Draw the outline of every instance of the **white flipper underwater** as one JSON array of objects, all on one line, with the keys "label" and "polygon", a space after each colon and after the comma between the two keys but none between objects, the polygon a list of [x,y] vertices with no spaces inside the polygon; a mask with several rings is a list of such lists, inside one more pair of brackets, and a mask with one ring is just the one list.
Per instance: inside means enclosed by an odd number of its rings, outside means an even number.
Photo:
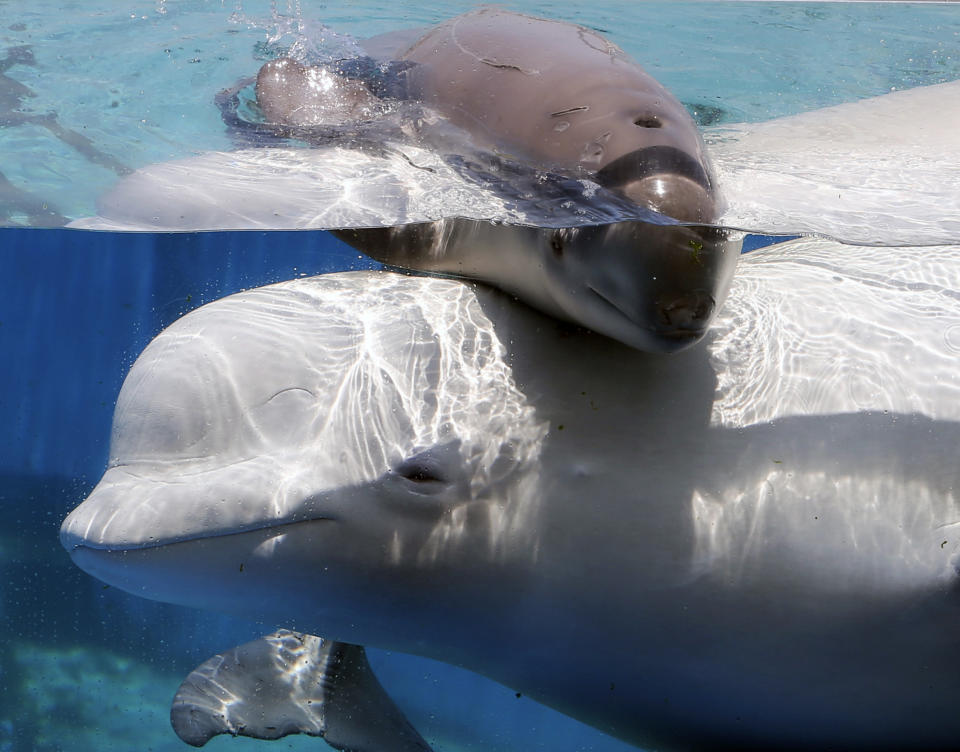
[{"label": "white flipper underwater", "polygon": [[189,674],[176,693],[171,709],[171,723],[180,739],[198,748],[218,734],[273,740],[295,733],[321,737],[333,748],[353,752],[431,752],[431,748],[406,719],[376,679],[362,647],[285,630],[281,630],[211,658]]},{"label": "white flipper underwater", "polygon": [[[807,238],[745,254],[727,301],[707,339],[679,354],[655,357],[558,323],[481,284],[384,272],[355,272],[289,281],[223,298],[193,311],[160,334],[133,365],[117,401],[110,465],[90,497],[64,521],[60,539],[78,566],[115,587],[152,599],[232,613],[357,645],[418,655],[466,668],[639,747],[669,749],[951,749],[959,736],[960,498],[960,381],[955,370],[960,344],[960,246],[869,249]],[[281,680],[279,716],[253,726],[274,726],[291,715]],[[221,713],[216,680],[202,705]],[[378,700],[365,717],[390,717]],[[305,678],[306,697],[325,674]],[[249,698],[246,676],[234,694]]]}]

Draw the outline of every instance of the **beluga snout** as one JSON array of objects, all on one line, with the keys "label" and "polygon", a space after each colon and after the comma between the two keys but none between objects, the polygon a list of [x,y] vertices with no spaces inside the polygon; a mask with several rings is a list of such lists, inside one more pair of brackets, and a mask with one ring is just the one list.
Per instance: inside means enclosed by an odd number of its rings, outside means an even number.
[{"label": "beluga snout", "polygon": [[651,223],[636,221],[597,227],[573,228],[555,232],[541,253],[549,292],[556,305],[568,311],[566,317],[641,350],[656,352],[672,352],[694,344],[704,335],[728,291],[739,253],[739,242],[728,239],[723,232],[703,227]]}]

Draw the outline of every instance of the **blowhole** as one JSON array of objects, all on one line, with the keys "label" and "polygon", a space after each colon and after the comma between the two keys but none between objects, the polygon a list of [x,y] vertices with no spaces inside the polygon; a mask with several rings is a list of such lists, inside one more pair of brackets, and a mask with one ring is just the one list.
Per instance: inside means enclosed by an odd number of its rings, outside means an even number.
[{"label": "blowhole", "polygon": [[662,127],[662,124],[656,116],[648,115],[644,116],[640,116],[634,120],[634,124],[639,127],[646,128],[658,128]]}]

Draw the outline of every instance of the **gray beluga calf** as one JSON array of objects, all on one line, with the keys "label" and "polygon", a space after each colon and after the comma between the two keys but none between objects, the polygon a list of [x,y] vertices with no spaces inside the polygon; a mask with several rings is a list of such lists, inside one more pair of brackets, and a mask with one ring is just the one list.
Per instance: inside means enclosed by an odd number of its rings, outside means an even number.
[{"label": "gray beluga calf", "polygon": [[333,233],[379,261],[397,267],[471,278],[492,284],[551,316],[592,329],[645,352],[672,352],[692,345],[703,336],[728,291],[742,242],[731,240],[723,230],[633,221],[594,226],[553,229],[506,225],[467,219],[446,219],[435,222],[384,228],[344,229]]},{"label": "gray beluga calf", "polygon": [[[338,124],[352,118],[356,120],[376,118],[380,96],[417,100],[469,135],[474,146],[548,169],[595,176],[601,184],[618,189],[635,202],[684,222],[710,223],[717,217],[717,200],[703,141],[693,119],[681,103],[618,47],[591,29],[568,23],[530,16],[498,8],[483,8],[455,17],[424,31],[409,44],[398,43],[392,33],[385,36],[396,48],[374,37],[368,44],[396,64],[392,70],[366,69],[358,79],[350,76],[356,61],[342,61],[325,66],[306,66],[286,57],[269,62],[258,72],[256,100],[269,124],[300,126]],[[428,123],[411,123],[408,127],[430,129]]]},{"label": "gray beluga calf", "polygon": [[[666,749],[948,749],[960,738],[960,639],[960,465],[960,383],[955,368],[960,345],[960,248],[863,249],[810,239],[747,254],[717,325],[700,345],[666,358],[645,354],[585,331],[572,331],[491,289],[453,280],[377,273],[340,274],[288,282],[227,297],[189,314],[156,338],[133,366],[117,402],[109,468],[93,493],[64,521],[61,540],[79,566],[107,582],[148,598],[236,613],[348,643],[411,652],[469,668],[636,745]],[[202,734],[233,730],[213,709]],[[204,705],[188,698],[177,713]]]},{"label": "gray beluga calf", "polygon": [[[703,142],[694,121],[681,103],[619,48],[588,28],[487,7],[457,17],[427,30],[410,45],[394,48],[375,39],[370,44],[394,60],[390,86],[366,70],[370,88],[340,70],[356,61],[311,67],[286,58],[265,63],[257,78],[256,99],[267,121],[309,137],[309,126],[340,125],[351,118],[375,120],[384,102],[374,91],[422,103],[431,112],[405,125],[418,141],[483,164],[483,152],[493,152],[521,165],[589,179],[642,207],[687,224],[711,225],[721,209]],[[453,217],[426,224],[344,228],[337,236],[376,259],[394,266],[470,277],[489,282],[552,315],[577,323],[643,350],[672,352],[702,338],[727,290],[741,243],[717,228],[628,221],[577,228],[526,228]],[[466,135],[450,137],[449,125]]]}]

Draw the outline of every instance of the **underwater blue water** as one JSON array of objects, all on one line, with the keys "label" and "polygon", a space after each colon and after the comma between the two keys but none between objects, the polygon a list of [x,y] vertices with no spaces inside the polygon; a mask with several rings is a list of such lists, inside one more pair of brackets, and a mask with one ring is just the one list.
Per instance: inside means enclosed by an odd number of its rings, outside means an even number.
[{"label": "underwater blue water", "polygon": [[[183,313],[231,292],[293,277],[374,265],[327,233],[301,232],[132,235],[5,227],[0,229],[0,710],[0,752],[94,752],[185,749],[166,724],[169,701],[183,675],[207,657],[265,631],[256,625],[144,601],[103,586],[73,566],[56,538],[61,519],[92,488],[106,463],[112,408],[125,372],[149,340]],[[6,195],[22,201],[12,213],[0,214],[0,225],[28,224],[28,206],[69,216],[90,211],[96,194],[117,178],[116,160],[130,167],[180,155],[188,148],[222,148],[224,138],[210,92],[251,71],[252,50],[267,34],[249,19],[271,17],[268,3],[151,1],[118,6],[75,2],[53,4],[0,2],[0,58],[7,49],[29,45],[40,66],[22,62],[0,72],[0,109],[33,114],[55,113],[58,127],[36,123],[16,127],[0,118],[0,207]],[[523,9],[592,25],[607,32],[706,118],[759,120],[911,86],[960,79],[957,29],[960,10],[947,6],[762,3],[679,3],[667,12],[664,4],[607,2],[586,6],[528,2]],[[385,684],[436,749],[623,751],[630,748],[478,678],[427,661],[375,654],[371,657]],[[304,4],[304,11],[358,36],[439,19],[473,3],[399,3],[389,10],[356,3]],[[189,88],[160,91],[139,123],[126,105],[149,96],[162,62]],[[287,739],[272,744],[219,738],[212,749],[324,749],[317,739]],[[67,59],[62,76],[50,71],[58,45]],[[770,241],[748,237],[747,249]]]},{"label": "underwater blue water", "polygon": [[[67,230],[3,229],[0,262],[7,281],[0,304],[0,346],[13,357],[0,372],[0,421],[4,426],[0,456],[0,612],[0,750],[185,750],[165,719],[169,702],[183,676],[212,654],[269,631],[261,626],[139,599],[103,585],[74,567],[58,542],[59,523],[96,483],[106,463],[113,406],[127,368],[152,337],[185,312],[231,292],[294,277],[339,270],[379,267],[330,235],[322,232],[232,232],[170,235],[94,233]],[[439,663],[371,652],[371,661],[424,735],[443,749],[509,750],[550,749],[562,737],[565,749],[624,751],[629,747],[515,695],[511,691]],[[312,749],[325,746],[319,740],[292,738],[273,743],[220,738],[207,745],[214,749]]]}]

